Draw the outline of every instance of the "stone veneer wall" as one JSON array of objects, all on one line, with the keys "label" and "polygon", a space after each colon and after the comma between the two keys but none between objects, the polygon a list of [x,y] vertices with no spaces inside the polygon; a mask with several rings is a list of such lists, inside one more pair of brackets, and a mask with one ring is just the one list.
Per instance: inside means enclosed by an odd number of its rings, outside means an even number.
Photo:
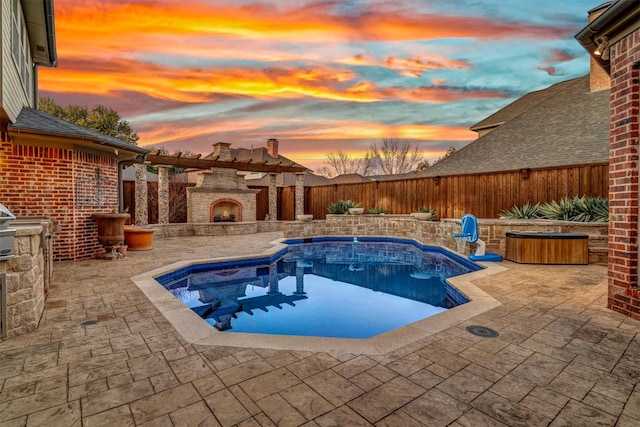
[{"label": "stone veneer wall", "polygon": [[[300,221],[283,223],[284,238],[306,238],[326,236],[381,237],[392,237],[412,239],[426,245],[441,246],[458,253],[457,242],[452,236],[461,230],[460,219],[444,219],[440,221],[419,221],[408,215],[327,215],[327,219],[323,221],[300,222]],[[592,224],[559,221],[479,219],[479,237],[487,243],[487,252],[498,253],[505,257],[506,249],[506,232],[513,231],[577,232],[589,235],[589,263],[607,263],[607,242],[608,224]],[[469,255],[476,246],[466,243],[462,255]]]},{"label": "stone veneer wall", "polygon": [[7,298],[6,307],[7,316],[6,337],[9,338],[36,330],[43,312],[46,293],[44,277],[44,258],[41,241],[42,226],[27,226],[23,227],[17,226],[14,241],[14,258],[0,261],[0,273],[6,273]]},{"label": "stone veneer wall", "polygon": [[154,238],[189,236],[221,236],[242,235],[266,232],[276,232],[282,230],[282,222],[278,221],[247,221],[243,222],[229,222],[207,223],[181,223],[157,224],[147,227],[156,230]]}]

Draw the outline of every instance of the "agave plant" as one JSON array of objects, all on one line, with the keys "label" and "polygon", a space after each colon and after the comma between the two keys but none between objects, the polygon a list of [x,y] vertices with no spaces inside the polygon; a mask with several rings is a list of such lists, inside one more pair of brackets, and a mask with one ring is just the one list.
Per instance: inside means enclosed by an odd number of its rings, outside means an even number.
[{"label": "agave plant", "polygon": [[527,203],[521,207],[514,206],[509,210],[503,210],[500,215],[500,218],[505,219],[535,219],[540,217],[540,206],[539,202],[534,205]]},{"label": "agave plant", "polygon": [[578,221],[582,222],[581,216],[584,212],[584,209],[580,207],[579,197],[573,199],[567,198],[563,198],[558,201],[553,200],[553,201],[546,203],[540,207],[540,211],[543,217],[551,220],[574,221]]},{"label": "agave plant", "polygon": [[609,222],[609,200],[602,198],[591,197],[586,199],[585,204],[586,208],[590,215],[590,222]]},{"label": "agave plant", "polygon": [[576,197],[572,198],[562,198],[559,202],[553,201],[545,204],[540,207],[540,211],[543,216],[548,219],[581,222],[608,222],[609,216],[609,203],[607,199],[598,198],[592,197],[588,198],[584,196],[580,197]]},{"label": "agave plant", "polygon": [[389,212],[385,209],[380,207],[372,207],[374,208],[370,208],[368,212],[370,214],[386,214]]},{"label": "agave plant", "polygon": [[360,206],[360,204],[356,202],[349,200],[339,200],[339,201],[331,203],[328,208],[328,212],[331,214],[344,214],[348,212],[350,208],[356,208]]},{"label": "agave plant", "polygon": [[351,208],[359,208],[361,203],[350,200],[345,200],[347,201],[343,201],[345,205],[346,207],[347,205],[347,210]]},{"label": "agave plant", "polygon": [[417,212],[426,213],[430,213],[435,216],[436,212],[433,208],[427,207],[423,207]]}]

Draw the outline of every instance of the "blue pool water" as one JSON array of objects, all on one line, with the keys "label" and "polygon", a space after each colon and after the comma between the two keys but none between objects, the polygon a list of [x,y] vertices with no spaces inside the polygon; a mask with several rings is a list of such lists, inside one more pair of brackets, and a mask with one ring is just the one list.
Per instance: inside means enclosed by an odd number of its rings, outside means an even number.
[{"label": "blue pool water", "polygon": [[477,265],[439,248],[428,248],[411,241],[401,240],[324,238],[307,241],[288,241],[288,248],[272,257],[189,266],[156,279],[175,296],[220,331],[349,338],[368,338],[414,322],[466,302],[464,296],[444,282],[446,278],[481,269]]}]

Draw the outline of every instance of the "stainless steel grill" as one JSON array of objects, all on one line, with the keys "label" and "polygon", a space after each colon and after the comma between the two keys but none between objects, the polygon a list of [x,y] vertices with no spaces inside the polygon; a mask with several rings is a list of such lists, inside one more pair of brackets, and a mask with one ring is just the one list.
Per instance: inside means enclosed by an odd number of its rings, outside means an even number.
[{"label": "stainless steel grill", "polygon": [[6,285],[6,273],[0,273],[0,339],[6,335],[7,323],[7,310],[6,305],[7,297],[6,299],[7,294]]},{"label": "stainless steel grill", "polygon": [[0,204],[0,260],[5,260],[14,257],[14,236],[17,229],[9,228],[9,222],[15,219],[15,216],[4,205]]}]

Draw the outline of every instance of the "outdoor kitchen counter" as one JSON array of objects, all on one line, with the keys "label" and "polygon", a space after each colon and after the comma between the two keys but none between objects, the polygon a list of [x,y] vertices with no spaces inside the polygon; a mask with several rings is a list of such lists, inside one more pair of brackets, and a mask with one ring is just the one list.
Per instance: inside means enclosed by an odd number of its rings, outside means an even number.
[{"label": "outdoor kitchen counter", "polygon": [[2,321],[2,329],[0,329],[0,337],[10,337],[36,330],[43,312],[46,293],[44,274],[44,256],[41,244],[41,236],[44,228],[39,225],[27,225],[11,224],[10,228],[16,230],[13,236],[13,253],[7,258],[0,260],[0,317]]}]

